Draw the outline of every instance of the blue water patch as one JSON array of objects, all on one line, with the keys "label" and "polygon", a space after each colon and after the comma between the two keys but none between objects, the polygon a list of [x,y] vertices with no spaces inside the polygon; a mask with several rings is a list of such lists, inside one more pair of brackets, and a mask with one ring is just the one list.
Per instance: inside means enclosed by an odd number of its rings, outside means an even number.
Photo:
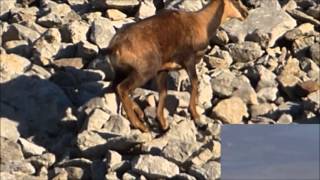
[{"label": "blue water patch", "polygon": [[316,180],[320,179],[319,171],[320,167],[319,145],[320,128],[319,124],[314,124],[310,125],[223,125],[221,139],[222,145],[222,155],[221,159],[222,171],[222,180]]}]

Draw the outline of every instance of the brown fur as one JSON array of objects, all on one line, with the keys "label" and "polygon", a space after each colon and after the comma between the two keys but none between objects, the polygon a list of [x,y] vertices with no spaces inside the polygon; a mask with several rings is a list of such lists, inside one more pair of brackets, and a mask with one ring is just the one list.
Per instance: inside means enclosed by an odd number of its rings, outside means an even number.
[{"label": "brown fur", "polygon": [[118,32],[113,38],[108,49],[111,61],[115,68],[127,73],[126,78],[117,85],[117,92],[127,114],[128,118],[133,126],[143,131],[148,131],[148,128],[140,121],[144,118],[144,113],[136,103],[130,99],[129,94],[136,88],[142,85],[152,78],[156,76],[159,89],[159,101],[157,111],[157,118],[163,130],[166,130],[169,126],[167,121],[163,115],[163,110],[167,93],[166,81],[167,71],[181,68],[185,68],[188,73],[191,80],[192,89],[189,109],[194,120],[198,121],[200,117],[196,110],[198,81],[195,66],[203,56],[210,39],[210,38],[222,22],[232,17],[242,19],[246,16],[246,10],[239,6],[239,0],[212,0],[204,9],[196,12],[172,11],[167,10],[134,24],[129,25]]}]

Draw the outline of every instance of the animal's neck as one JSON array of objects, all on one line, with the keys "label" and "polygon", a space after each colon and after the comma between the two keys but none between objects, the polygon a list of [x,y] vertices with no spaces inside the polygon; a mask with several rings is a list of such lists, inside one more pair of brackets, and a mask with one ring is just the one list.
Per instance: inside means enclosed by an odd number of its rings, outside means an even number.
[{"label": "animal's neck", "polygon": [[208,28],[207,29],[208,37],[211,37],[220,25],[224,20],[224,10],[225,3],[224,5],[224,0],[210,0],[212,1],[208,3],[206,7],[201,10],[197,12],[200,19],[201,19],[202,25],[203,25]]}]

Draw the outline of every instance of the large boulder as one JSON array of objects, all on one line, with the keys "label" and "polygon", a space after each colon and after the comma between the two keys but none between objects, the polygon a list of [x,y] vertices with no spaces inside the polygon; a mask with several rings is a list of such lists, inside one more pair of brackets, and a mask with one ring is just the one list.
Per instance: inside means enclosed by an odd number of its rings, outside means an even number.
[{"label": "large boulder", "polygon": [[24,73],[31,64],[29,60],[20,56],[13,54],[0,54],[0,68],[1,66],[0,73],[0,83],[3,83],[12,79]]},{"label": "large boulder", "polygon": [[145,155],[140,155],[132,161],[132,163],[133,171],[146,176],[146,177],[159,179],[157,178],[171,178],[176,175],[179,174],[179,167],[175,164],[169,161],[164,158],[159,156]]},{"label": "large boulder", "polygon": [[228,33],[230,37],[233,42],[243,42],[247,36],[252,34],[258,30],[263,34],[265,34],[270,37],[266,46],[267,47],[271,47],[275,44],[276,40],[280,38],[285,32],[295,27],[297,23],[294,19],[289,16],[285,11],[280,9],[279,6],[275,5],[271,6],[265,5],[258,8],[251,10],[248,17],[242,22],[235,20],[231,20],[227,22],[222,26],[224,30]]}]

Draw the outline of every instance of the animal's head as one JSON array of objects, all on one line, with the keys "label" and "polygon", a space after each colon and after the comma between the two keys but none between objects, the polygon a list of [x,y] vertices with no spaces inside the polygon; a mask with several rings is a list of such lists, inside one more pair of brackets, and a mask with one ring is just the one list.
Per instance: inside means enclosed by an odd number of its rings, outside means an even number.
[{"label": "animal's head", "polygon": [[223,0],[224,2],[224,14],[225,18],[223,19],[227,20],[231,18],[235,18],[240,20],[244,20],[248,15],[248,10],[246,6],[242,4],[241,0]]}]

